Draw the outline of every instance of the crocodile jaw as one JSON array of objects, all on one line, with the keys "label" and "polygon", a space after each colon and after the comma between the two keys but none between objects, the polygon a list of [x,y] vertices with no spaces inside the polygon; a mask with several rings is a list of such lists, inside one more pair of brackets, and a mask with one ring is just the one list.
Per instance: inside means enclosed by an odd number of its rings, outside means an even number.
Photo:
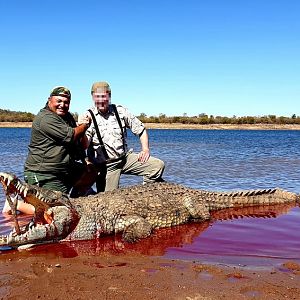
[{"label": "crocodile jaw", "polygon": [[76,211],[67,207],[63,206],[58,206],[49,209],[46,213],[53,216],[53,221],[49,224],[37,224],[32,222],[23,228],[21,230],[21,234],[17,234],[13,231],[9,234],[5,236],[0,236],[0,246],[19,246],[27,244],[36,244],[46,242],[54,241],[58,241],[67,237],[74,229],[77,225],[79,221],[79,217]]},{"label": "crocodile jaw", "polygon": [[[18,246],[28,244],[35,244],[50,241],[57,241],[65,238],[72,232],[77,225],[80,218],[76,210],[69,203],[69,199],[60,192],[46,190],[40,191],[40,189],[21,182],[15,175],[8,173],[0,172],[0,181],[4,188],[7,194],[19,195],[25,202],[32,204],[35,208],[36,212],[34,220],[20,230],[18,235],[16,231],[12,231],[9,235],[0,236],[0,246],[8,245],[11,246]],[[55,205],[52,207],[49,205]]]}]

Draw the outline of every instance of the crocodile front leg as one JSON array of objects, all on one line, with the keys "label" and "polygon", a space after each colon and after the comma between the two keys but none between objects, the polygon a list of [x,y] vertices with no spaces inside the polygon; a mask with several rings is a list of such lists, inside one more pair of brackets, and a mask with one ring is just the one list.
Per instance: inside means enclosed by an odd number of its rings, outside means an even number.
[{"label": "crocodile front leg", "polygon": [[206,205],[206,202],[204,201],[199,201],[199,197],[198,197],[194,195],[187,195],[183,197],[183,202],[185,207],[188,211],[191,216],[194,220],[203,221],[208,220],[211,218],[210,213]]},{"label": "crocodile front leg", "polygon": [[124,241],[132,243],[137,241],[143,238],[149,237],[152,231],[152,226],[147,220],[142,217],[134,215],[130,215],[132,216],[126,216],[123,220],[125,223],[125,225],[122,236],[124,240]]}]

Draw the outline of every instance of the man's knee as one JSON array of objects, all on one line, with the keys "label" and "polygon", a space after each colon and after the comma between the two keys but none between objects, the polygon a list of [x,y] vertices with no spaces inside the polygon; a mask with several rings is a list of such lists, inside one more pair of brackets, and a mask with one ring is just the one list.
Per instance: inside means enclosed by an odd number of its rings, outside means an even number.
[{"label": "man's knee", "polygon": [[163,172],[165,168],[165,164],[164,161],[160,160],[159,161],[159,168],[161,171],[162,172]]},{"label": "man's knee", "polygon": [[165,167],[165,163],[161,160],[156,158],[153,162],[153,170],[155,170],[158,174],[162,175],[162,174],[164,171]]},{"label": "man's knee", "polygon": [[152,158],[149,169],[148,170],[148,175],[144,176],[144,183],[149,183],[159,181],[161,181],[161,178],[165,168],[165,165],[163,161],[159,159],[155,158]]}]

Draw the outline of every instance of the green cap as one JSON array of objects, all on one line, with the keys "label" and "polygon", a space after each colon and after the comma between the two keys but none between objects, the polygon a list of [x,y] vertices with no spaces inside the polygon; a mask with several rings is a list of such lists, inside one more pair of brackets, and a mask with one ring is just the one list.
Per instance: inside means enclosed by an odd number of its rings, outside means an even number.
[{"label": "green cap", "polygon": [[105,91],[111,92],[111,90],[109,84],[106,82],[96,82],[92,85],[91,92],[92,94],[96,92],[103,91],[107,92]]},{"label": "green cap", "polygon": [[65,87],[61,86],[57,86],[59,87],[54,87],[51,92],[50,94],[50,98],[52,96],[61,96],[66,97],[70,99],[71,99],[71,93],[69,89]]}]

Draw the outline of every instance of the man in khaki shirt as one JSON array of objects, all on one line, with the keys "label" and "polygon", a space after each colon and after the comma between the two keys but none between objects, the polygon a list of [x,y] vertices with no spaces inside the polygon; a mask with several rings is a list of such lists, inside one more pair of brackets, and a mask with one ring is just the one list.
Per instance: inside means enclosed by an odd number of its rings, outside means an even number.
[{"label": "man in khaki shirt", "polygon": [[[111,104],[111,90],[109,84],[105,82],[97,82],[92,85],[91,93],[94,105],[82,118],[88,116],[91,120],[91,124],[86,133],[89,146],[88,155],[89,162],[93,163],[99,171],[99,174],[96,182],[97,192],[104,191],[109,191],[118,188],[121,174],[127,174],[143,176],[143,183],[149,183],[157,181],[162,181],[162,176],[164,169],[164,162],[150,155],[148,135],[143,123],[123,106]],[[139,137],[141,145],[141,151],[138,153],[134,153],[128,150],[126,139],[127,137],[127,127],[131,130],[133,134]],[[96,122],[91,118],[93,113]],[[97,126],[99,130],[99,137],[97,133]]]}]

